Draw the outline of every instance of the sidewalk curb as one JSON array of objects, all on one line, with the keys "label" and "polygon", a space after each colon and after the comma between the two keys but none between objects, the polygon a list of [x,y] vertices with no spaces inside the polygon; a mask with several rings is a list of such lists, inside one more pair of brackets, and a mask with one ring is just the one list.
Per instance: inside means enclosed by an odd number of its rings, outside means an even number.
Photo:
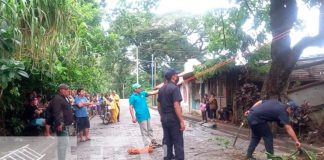
[{"label": "sidewalk curb", "polygon": [[[296,150],[295,145],[296,144],[292,141],[291,140],[289,141],[282,139],[274,138],[274,146],[277,146],[279,150],[281,150],[289,152],[293,150]],[[227,124],[216,122],[215,122],[217,126],[217,130],[224,132],[231,135],[236,136],[237,132],[235,131],[237,131],[239,127],[231,124]],[[310,150],[318,153],[323,152],[324,147],[316,147],[303,143],[302,146],[304,148],[307,150]],[[242,128],[239,138],[241,139],[248,140],[250,139],[250,129],[244,128]],[[201,120],[201,118],[197,116],[192,115],[188,115],[184,114],[183,117],[186,119],[193,121],[200,122]],[[230,132],[230,127],[233,130],[231,131]],[[248,131],[248,135],[247,133]]]},{"label": "sidewalk curb", "polygon": [[[284,139],[279,139],[280,137],[276,138],[274,138],[274,147],[278,148],[278,149],[286,152],[290,152],[296,150],[295,145],[295,143],[291,140],[288,141]],[[237,132],[237,131],[239,127],[234,125],[230,123],[227,124],[223,123],[215,122],[217,126],[217,130],[218,130],[231,135],[236,136]],[[324,148],[324,147],[319,147],[313,146],[306,144],[302,143],[302,147],[306,149],[306,150],[310,150],[315,152],[318,153],[323,152]],[[239,138],[245,140],[250,140],[250,129],[246,128],[242,128],[240,133]],[[202,121],[200,116],[191,115],[187,114],[183,114],[183,117],[187,120],[198,122]],[[157,107],[152,106],[151,109],[157,110]],[[263,144],[263,141],[260,142]],[[201,125],[204,127],[207,127],[205,126]]]}]

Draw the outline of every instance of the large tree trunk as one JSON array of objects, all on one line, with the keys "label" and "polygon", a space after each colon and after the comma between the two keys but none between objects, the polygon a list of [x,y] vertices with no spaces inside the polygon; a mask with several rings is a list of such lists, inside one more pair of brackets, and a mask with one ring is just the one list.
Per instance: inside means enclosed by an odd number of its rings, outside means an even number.
[{"label": "large tree trunk", "polygon": [[[295,66],[298,59],[305,48],[312,46],[322,46],[324,43],[324,0],[321,0],[320,14],[319,19],[320,20],[319,27],[319,34],[314,37],[305,37],[300,41],[292,48],[290,47],[291,41],[289,34],[297,18],[297,7],[296,0],[271,0],[270,16],[271,24],[271,29],[273,38],[271,46],[271,50],[272,62],[270,70],[268,75],[264,83],[262,90],[262,98],[267,99],[277,99],[280,101],[286,101],[288,97],[287,96],[287,91],[289,83],[289,77]],[[278,128],[275,126],[277,125],[272,125],[272,130],[275,136]]]},{"label": "large tree trunk", "polygon": [[270,71],[264,83],[262,91],[262,97],[266,99],[272,98],[277,99],[284,102],[287,98],[287,90],[289,82],[289,77],[293,69],[303,50],[308,47],[313,46],[324,46],[324,5],[324,0],[321,0],[320,17],[319,34],[314,37],[305,37],[300,41],[292,48],[290,47],[291,41],[289,34],[291,29],[292,28],[297,17],[297,7],[296,0],[271,0],[270,16],[271,22],[271,27],[273,39],[272,41],[271,48],[272,63]]}]

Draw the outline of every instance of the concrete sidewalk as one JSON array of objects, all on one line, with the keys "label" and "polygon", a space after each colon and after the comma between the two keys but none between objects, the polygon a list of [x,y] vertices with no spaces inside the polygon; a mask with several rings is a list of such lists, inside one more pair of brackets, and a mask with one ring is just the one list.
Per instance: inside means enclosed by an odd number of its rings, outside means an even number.
[{"label": "concrete sidewalk", "polygon": [[[295,145],[295,144],[288,136],[288,135],[280,135],[275,138],[274,139],[274,147],[278,149],[279,150],[287,152],[294,150],[296,150]],[[210,122],[202,124],[203,126],[212,128],[215,123],[217,125],[216,129],[229,134],[236,136],[237,132],[238,132],[239,126],[237,126],[231,123],[226,123],[219,121],[215,121],[217,122]],[[303,143],[302,142],[302,147],[308,150],[311,150],[318,153],[324,151],[324,146],[320,147],[321,146],[315,146]],[[246,128],[242,127],[240,133],[239,138],[246,140],[250,139],[250,128]],[[201,117],[196,115],[184,114],[183,116],[187,119],[198,122],[202,121]]]}]

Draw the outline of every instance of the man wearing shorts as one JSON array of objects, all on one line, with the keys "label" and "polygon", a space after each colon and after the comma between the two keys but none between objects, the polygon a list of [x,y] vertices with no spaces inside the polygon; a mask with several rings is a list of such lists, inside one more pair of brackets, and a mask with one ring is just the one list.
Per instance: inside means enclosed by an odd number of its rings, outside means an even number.
[{"label": "man wearing shorts", "polygon": [[78,94],[75,98],[75,103],[77,106],[75,110],[75,114],[77,125],[77,129],[79,133],[80,138],[80,142],[82,142],[90,140],[89,130],[90,126],[90,124],[88,116],[87,107],[91,106],[92,105],[89,101],[87,97],[85,95],[85,91],[83,88],[79,88],[77,91],[77,95]]}]

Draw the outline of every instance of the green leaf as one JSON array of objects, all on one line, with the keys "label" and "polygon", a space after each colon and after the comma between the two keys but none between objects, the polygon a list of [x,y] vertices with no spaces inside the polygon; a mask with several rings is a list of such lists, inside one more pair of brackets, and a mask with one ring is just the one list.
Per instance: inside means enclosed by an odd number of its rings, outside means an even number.
[{"label": "green leaf", "polygon": [[21,70],[17,72],[19,73],[18,74],[26,78],[29,78],[29,76],[27,72]]},{"label": "green leaf", "polygon": [[15,77],[15,73],[14,72],[10,72],[8,78],[9,76],[9,80],[13,79]]},{"label": "green leaf", "polygon": [[76,70],[75,73],[79,76],[83,75],[82,74],[82,72],[78,70]]},{"label": "green leaf", "polygon": [[7,70],[9,67],[3,64],[0,69],[3,70]]}]

